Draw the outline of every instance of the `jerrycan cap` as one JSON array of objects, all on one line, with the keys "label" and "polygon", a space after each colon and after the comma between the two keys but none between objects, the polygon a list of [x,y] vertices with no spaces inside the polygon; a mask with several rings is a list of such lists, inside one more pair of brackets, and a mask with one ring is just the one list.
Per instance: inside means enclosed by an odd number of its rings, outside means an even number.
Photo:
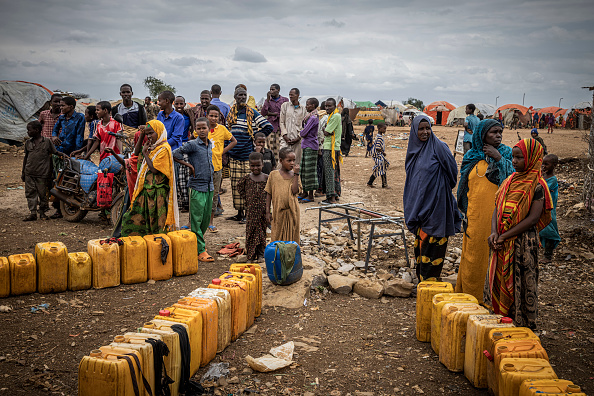
[{"label": "jerrycan cap", "polygon": [[509,324],[513,323],[513,319],[509,317],[503,317],[500,319],[500,323],[505,324]]},{"label": "jerrycan cap", "polygon": [[568,386],[567,384],[566,392],[576,393],[581,392],[581,387],[578,385],[573,384],[569,384]]},{"label": "jerrycan cap", "polygon": [[98,357],[102,355],[102,354],[101,350],[97,349],[93,350],[92,350],[89,355],[91,357]]},{"label": "jerrycan cap", "polygon": [[187,305],[189,302],[188,298],[184,297],[185,298],[182,298],[178,300],[178,304]]},{"label": "jerrycan cap", "polygon": [[484,350],[483,353],[485,356],[489,361],[493,361],[494,359],[492,355],[490,354],[488,350]]},{"label": "jerrycan cap", "polygon": [[503,338],[503,333],[499,332],[494,332],[493,334],[493,338],[494,340],[498,340]]},{"label": "jerrycan cap", "polygon": [[508,350],[508,347],[504,345],[501,345],[497,347],[498,352],[503,353]]},{"label": "jerrycan cap", "polygon": [[162,316],[168,317],[170,316],[170,312],[171,311],[167,310],[164,309],[159,311],[159,315]]},{"label": "jerrycan cap", "polygon": [[125,342],[125,337],[122,335],[116,335],[114,338],[114,342],[118,343],[122,343]]},{"label": "jerrycan cap", "polygon": [[212,284],[215,285],[219,285],[221,284],[221,280],[218,278],[216,278],[212,280]]},{"label": "jerrycan cap", "polygon": [[517,371],[514,364],[507,363],[503,365],[503,369],[506,371],[510,372],[513,371]]},{"label": "jerrycan cap", "polygon": [[52,252],[54,252],[58,251],[58,247],[56,246],[51,246],[49,250]]}]

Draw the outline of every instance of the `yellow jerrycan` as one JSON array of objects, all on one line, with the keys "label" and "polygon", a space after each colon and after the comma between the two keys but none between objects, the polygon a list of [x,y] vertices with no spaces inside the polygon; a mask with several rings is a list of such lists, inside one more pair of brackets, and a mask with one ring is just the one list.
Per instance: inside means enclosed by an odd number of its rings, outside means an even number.
[{"label": "yellow jerrycan", "polygon": [[[174,382],[169,385],[171,393],[171,396],[178,396],[179,388],[181,377],[181,363],[182,359],[180,346],[179,335],[171,329],[171,326],[179,323],[168,321],[163,321],[155,320],[150,322],[146,322],[143,327],[138,329],[138,332],[149,336],[156,335],[160,336],[169,349],[169,355],[164,357],[164,364],[168,375]],[[188,332],[188,326],[184,324],[180,324],[184,326]]]},{"label": "yellow jerrycan", "polygon": [[93,287],[97,289],[112,287],[120,285],[120,258],[119,245],[116,243],[104,243],[102,244],[100,239],[96,239],[88,241],[88,253],[92,260],[93,266],[92,276]]},{"label": "yellow jerrycan", "polygon": [[[157,234],[153,235],[147,235],[143,237],[147,245],[147,265],[148,279],[157,280],[168,280],[173,276],[172,255],[171,242],[170,238],[164,234]],[[162,260],[162,239],[166,242],[169,247],[169,251],[164,262]]]},{"label": "yellow jerrycan", "polygon": [[0,257],[0,298],[8,297],[10,294],[10,267],[9,262],[7,257]]},{"label": "yellow jerrycan", "polygon": [[451,283],[431,281],[424,281],[419,283],[417,287],[416,308],[416,336],[419,341],[424,342],[431,342],[431,324],[432,300],[434,295],[442,293],[453,293],[454,291]]},{"label": "yellow jerrycan", "polygon": [[487,388],[487,366],[488,360],[484,353],[488,348],[489,330],[508,327],[514,327],[512,319],[508,317],[503,317],[500,315],[470,315],[467,324],[466,345],[464,367],[464,373],[467,379],[477,388]]},{"label": "yellow jerrycan", "polygon": [[135,351],[127,349],[116,349],[103,347],[92,351],[89,356],[84,356],[79,364],[78,373],[78,396],[127,396],[134,395],[133,378],[136,380],[136,384],[142,384],[141,373],[141,368],[138,364],[134,356],[140,361],[140,355]]},{"label": "yellow jerrycan", "polygon": [[202,322],[203,326],[202,331],[202,356],[200,366],[202,367],[206,366],[209,362],[215,358],[217,350],[218,312],[218,308],[215,301],[208,299],[187,297],[180,300],[172,306],[176,307],[196,311],[202,315]]},{"label": "yellow jerrycan", "polygon": [[228,290],[207,288],[197,288],[188,295],[188,297],[211,299],[217,303],[218,313],[217,345],[217,352],[221,352],[230,344],[232,335],[232,319],[231,296]]},{"label": "yellow jerrycan", "polygon": [[586,396],[586,394],[581,391],[581,387],[575,384],[571,381],[560,379],[543,379],[539,380],[526,380],[520,385],[519,396],[570,396]]},{"label": "yellow jerrycan", "polygon": [[188,230],[180,230],[167,233],[171,241],[171,246],[173,251],[172,256],[173,274],[176,276],[183,276],[195,274],[198,270],[198,263],[197,240],[196,234]]},{"label": "yellow jerrycan", "polygon": [[158,312],[160,314],[153,319],[176,322],[188,325],[188,336],[191,350],[190,373],[192,376],[198,371],[202,357],[202,316],[200,312],[174,307],[168,307]]},{"label": "yellow jerrycan", "polygon": [[118,348],[132,349],[138,351],[141,356],[144,376],[147,381],[150,388],[150,393],[143,383],[138,385],[139,387],[140,395],[150,395],[155,393],[155,382],[154,361],[152,344],[146,343],[146,338],[133,336],[132,338],[129,334],[138,334],[136,333],[126,333],[129,335],[118,335],[114,337],[114,342],[111,343],[110,346]]},{"label": "yellow jerrycan", "polygon": [[92,285],[92,261],[90,256],[85,252],[68,253],[68,290],[74,291],[90,289]]},{"label": "yellow jerrycan", "polygon": [[490,312],[483,307],[477,304],[459,303],[449,303],[444,305],[442,310],[441,331],[441,339],[439,359],[450,371],[457,372],[463,371],[465,355],[467,326],[468,317],[471,315],[485,315]]},{"label": "yellow jerrycan", "polygon": [[495,363],[495,355],[497,352],[496,346],[501,342],[505,342],[515,340],[535,340],[540,342],[539,337],[535,335],[533,331],[526,327],[510,327],[506,328],[500,328],[489,330],[487,353],[488,358],[487,367],[487,381],[488,387],[496,396],[498,393],[498,382],[497,378],[499,374],[499,360]]},{"label": "yellow jerrycan", "polygon": [[432,348],[437,355],[439,355],[439,349],[441,329],[441,310],[445,304],[454,302],[459,303],[478,303],[477,299],[472,295],[464,293],[441,293],[433,296],[432,302],[431,321],[431,344]]},{"label": "yellow jerrycan", "polygon": [[526,380],[549,379],[557,379],[557,376],[548,361],[549,360],[534,358],[506,358],[501,360],[499,368],[500,375],[499,378],[499,396],[518,396],[520,389],[520,385]]},{"label": "yellow jerrycan", "polygon": [[248,307],[248,299],[246,287],[242,287],[239,283],[226,281],[217,278],[212,280],[212,283],[207,287],[214,289],[221,289],[229,291],[231,296],[232,320],[232,341],[236,340],[246,330],[247,320],[246,314]]},{"label": "yellow jerrycan", "polygon": [[11,278],[10,282],[11,292],[12,295],[19,295],[33,293],[37,290],[36,275],[36,263],[32,254],[28,253],[24,254],[20,254],[12,255],[8,257]]},{"label": "yellow jerrycan", "polygon": [[254,275],[245,273],[238,273],[226,272],[218,278],[223,279],[229,281],[237,281],[245,283],[247,287],[248,291],[248,309],[247,322],[246,327],[249,328],[253,325],[255,318],[255,313],[259,304],[261,307],[261,296],[258,296],[258,291],[257,282]]},{"label": "yellow jerrycan", "polygon": [[262,295],[263,295],[262,290],[262,269],[260,265],[251,263],[245,264],[237,264],[231,264],[229,271],[232,272],[249,273],[255,275],[258,289],[257,295],[259,296],[259,301],[256,307],[256,311],[255,316],[258,317],[261,315]]},{"label": "yellow jerrycan", "polygon": [[37,267],[37,288],[39,293],[49,293],[66,291],[68,284],[68,252],[66,246],[61,242],[46,242],[44,243],[37,243],[35,249],[35,255]]},{"label": "yellow jerrycan", "polygon": [[145,240],[140,236],[130,236],[128,237],[122,237],[123,244],[120,248],[120,262],[121,282],[124,284],[129,284],[142,283],[147,281],[147,246]]}]

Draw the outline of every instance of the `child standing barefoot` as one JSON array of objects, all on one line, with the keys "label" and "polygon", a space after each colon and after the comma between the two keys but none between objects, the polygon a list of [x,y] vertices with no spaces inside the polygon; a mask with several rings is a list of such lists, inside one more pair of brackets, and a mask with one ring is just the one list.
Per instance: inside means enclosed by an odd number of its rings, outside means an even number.
[{"label": "child standing barefoot", "polygon": [[539,234],[541,243],[544,248],[544,263],[550,263],[553,257],[553,252],[561,240],[558,229],[556,218],[556,210],[558,195],[558,182],[554,172],[555,168],[558,163],[558,157],[552,153],[544,157],[542,164],[542,170],[543,176],[547,183],[553,202],[553,208],[551,211],[551,221]]},{"label": "child standing barefoot", "polygon": [[[279,151],[280,169],[272,171],[270,175],[265,189],[267,193],[266,202],[266,216],[268,221],[271,222],[271,241],[293,241],[299,244],[300,240],[299,234],[300,230],[300,210],[297,195],[301,189],[301,184],[299,174],[299,165],[295,164],[295,153],[289,148],[284,148]],[[273,207],[273,212],[271,216],[270,210],[271,202]]]},{"label": "child standing barefoot", "polygon": [[249,161],[251,173],[239,180],[237,187],[240,195],[245,199],[246,207],[246,253],[248,261],[257,261],[263,258],[266,245],[267,212],[266,200],[267,194],[265,190],[269,176],[263,172],[263,155],[258,152],[252,152],[249,157]]},{"label": "child standing barefoot", "polygon": [[541,168],[543,148],[535,139],[523,139],[515,145],[512,151],[512,163],[516,171],[503,182],[496,195],[496,205],[492,219],[491,234],[488,239],[492,252],[485,287],[484,303],[492,306],[494,313],[512,317],[516,326],[536,328],[537,307],[538,259],[538,232],[551,222],[552,199],[546,182],[541,175]]},{"label": "child standing barefoot", "polygon": [[374,187],[373,184],[375,180],[378,176],[381,176],[383,188],[389,188],[387,182],[387,170],[389,163],[385,157],[385,146],[383,136],[387,129],[386,123],[381,122],[377,124],[378,130],[378,134],[375,142],[372,149],[372,154],[375,164],[373,168],[373,173],[370,178],[367,184],[368,187]]}]

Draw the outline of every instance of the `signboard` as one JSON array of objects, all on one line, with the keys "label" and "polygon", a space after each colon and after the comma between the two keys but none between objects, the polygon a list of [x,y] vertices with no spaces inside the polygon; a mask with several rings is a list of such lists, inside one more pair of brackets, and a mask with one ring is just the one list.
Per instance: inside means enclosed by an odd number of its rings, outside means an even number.
[{"label": "signboard", "polygon": [[459,154],[464,155],[464,151],[463,142],[465,130],[458,130],[458,133],[455,144],[454,155],[455,157],[455,154]]}]

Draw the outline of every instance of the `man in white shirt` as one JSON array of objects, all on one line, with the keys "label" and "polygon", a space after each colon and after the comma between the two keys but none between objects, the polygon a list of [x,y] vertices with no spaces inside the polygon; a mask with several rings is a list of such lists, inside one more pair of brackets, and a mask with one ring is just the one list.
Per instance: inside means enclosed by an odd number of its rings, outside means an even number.
[{"label": "man in white shirt", "polygon": [[280,114],[280,127],[281,133],[280,148],[289,147],[295,152],[296,160],[295,164],[300,164],[302,152],[301,145],[301,139],[300,132],[303,127],[303,121],[307,113],[306,108],[299,103],[299,98],[300,92],[298,88],[292,88],[289,93],[289,101],[282,104]]}]

